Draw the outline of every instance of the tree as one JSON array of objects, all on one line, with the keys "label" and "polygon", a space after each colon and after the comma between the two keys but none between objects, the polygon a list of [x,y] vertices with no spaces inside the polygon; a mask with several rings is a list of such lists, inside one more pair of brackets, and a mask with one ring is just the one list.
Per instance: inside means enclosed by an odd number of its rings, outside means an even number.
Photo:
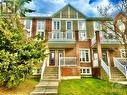
[{"label": "tree", "polygon": [[15,14],[16,13],[17,15],[17,13],[21,15],[19,16],[25,16],[25,13],[28,12],[35,12],[35,10],[31,9],[26,7],[25,4],[28,3],[28,4],[33,0],[3,0],[1,1],[0,2],[0,14],[3,14],[1,15],[5,14],[9,14],[12,13],[10,14],[14,13]]},{"label": "tree", "polygon": [[0,86],[4,86],[10,88],[18,86],[23,80],[31,75],[35,66],[43,62],[43,61],[48,54],[47,50],[48,50],[46,41],[43,40],[39,41],[35,39],[37,38],[29,38],[25,37],[25,35],[22,23],[20,22],[20,18],[15,13],[14,15],[8,14],[9,15],[0,17]]},{"label": "tree", "polygon": [[26,2],[27,3],[29,3],[33,0],[16,0],[15,4],[16,8],[15,6],[16,13],[18,10],[21,16],[25,16],[26,11],[27,12],[31,12],[29,13],[34,12],[36,11],[34,9],[30,9],[24,6]]},{"label": "tree", "polygon": [[99,6],[97,7],[98,11],[100,14],[100,16],[107,18],[112,18],[112,19],[111,21],[101,22],[99,23],[103,26],[101,27],[106,27],[101,30],[103,31],[109,35],[107,31],[107,28],[110,32],[111,30],[115,35],[112,36],[117,39],[118,39],[121,44],[125,50],[126,54],[126,58],[127,56],[127,0],[121,0],[118,4],[114,5],[110,4],[104,7],[105,6]]}]

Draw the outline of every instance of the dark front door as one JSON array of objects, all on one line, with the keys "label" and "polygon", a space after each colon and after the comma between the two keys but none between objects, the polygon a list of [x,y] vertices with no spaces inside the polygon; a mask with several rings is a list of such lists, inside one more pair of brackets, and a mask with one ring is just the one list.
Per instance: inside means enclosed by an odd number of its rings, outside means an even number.
[{"label": "dark front door", "polygon": [[55,66],[55,50],[50,50],[50,57],[49,62],[49,66]]}]

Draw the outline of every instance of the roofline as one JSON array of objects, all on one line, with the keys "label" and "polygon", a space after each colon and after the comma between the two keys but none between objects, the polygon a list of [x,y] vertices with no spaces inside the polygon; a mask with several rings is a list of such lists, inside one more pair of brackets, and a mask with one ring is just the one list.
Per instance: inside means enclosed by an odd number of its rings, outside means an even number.
[{"label": "roofline", "polygon": [[37,16],[27,16],[23,18],[30,19],[52,19],[52,17],[51,16],[47,17]]},{"label": "roofline", "polygon": [[87,16],[85,15],[80,11],[76,8],[70,4],[66,4],[66,5],[53,14],[52,17],[63,9],[68,6],[70,6],[71,7],[82,15],[85,17],[83,18],[87,18]]},{"label": "roofline", "polygon": [[85,20],[90,21],[113,21],[113,18],[105,17],[87,17],[87,19]]}]

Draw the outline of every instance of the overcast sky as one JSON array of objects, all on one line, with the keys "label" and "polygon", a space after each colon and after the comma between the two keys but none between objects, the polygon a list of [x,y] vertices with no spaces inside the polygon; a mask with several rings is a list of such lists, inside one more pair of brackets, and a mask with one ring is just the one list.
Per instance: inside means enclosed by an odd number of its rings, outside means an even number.
[{"label": "overcast sky", "polygon": [[100,6],[104,6],[110,3],[115,4],[116,4],[121,0],[31,0],[33,1],[29,3],[31,4],[26,4],[27,7],[31,8],[36,10],[36,13],[31,14],[33,15],[44,16],[50,16],[54,13],[56,12],[67,4],[69,3],[70,4],[83,13],[84,15],[89,16],[98,16],[97,8],[95,7]]}]

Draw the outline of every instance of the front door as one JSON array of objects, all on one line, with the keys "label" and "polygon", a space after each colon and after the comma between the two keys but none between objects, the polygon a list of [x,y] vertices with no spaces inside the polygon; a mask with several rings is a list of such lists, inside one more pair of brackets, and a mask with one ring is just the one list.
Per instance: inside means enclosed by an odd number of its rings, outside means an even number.
[{"label": "front door", "polygon": [[50,50],[50,55],[49,66],[55,66],[55,50]]},{"label": "front door", "polygon": [[63,57],[64,57],[64,50],[62,49],[53,49],[55,50],[50,50],[50,55],[49,62],[49,66],[58,66],[60,62],[60,58]]}]

